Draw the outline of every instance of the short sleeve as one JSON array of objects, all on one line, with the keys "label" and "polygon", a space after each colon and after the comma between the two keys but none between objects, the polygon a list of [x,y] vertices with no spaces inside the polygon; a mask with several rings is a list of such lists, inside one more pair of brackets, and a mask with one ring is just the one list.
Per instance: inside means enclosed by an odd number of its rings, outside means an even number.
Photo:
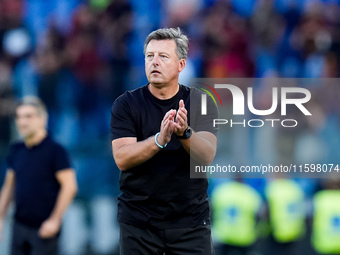
[{"label": "short sleeve", "polygon": [[128,99],[129,99],[129,95],[125,93],[120,97],[116,99],[112,106],[111,113],[110,129],[111,135],[111,140],[114,140],[119,138],[128,137],[137,137],[136,127],[135,123],[133,119],[133,114],[129,106]]},{"label": "short sleeve", "polygon": [[218,119],[218,109],[211,97],[207,94],[207,111],[206,115],[202,115],[201,112],[201,95],[204,93],[197,89],[193,89],[191,92],[191,109],[193,109],[193,113],[194,113],[192,121],[194,123],[192,127],[193,128],[195,132],[206,131],[211,133],[217,136],[218,128],[216,125],[214,128],[214,119]]},{"label": "short sleeve", "polygon": [[67,169],[72,167],[71,164],[68,153],[67,152],[61,145],[57,144],[54,146],[53,153],[53,161],[52,159],[53,164],[52,168],[54,172],[56,172],[62,170]]}]

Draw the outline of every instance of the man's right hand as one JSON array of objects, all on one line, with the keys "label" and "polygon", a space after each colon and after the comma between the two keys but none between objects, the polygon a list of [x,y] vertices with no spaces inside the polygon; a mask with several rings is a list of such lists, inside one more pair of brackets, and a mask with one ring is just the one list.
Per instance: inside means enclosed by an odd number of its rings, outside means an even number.
[{"label": "man's right hand", "polygon": [[176,115],[176,110],[169,110],[165,115],[161,123],[160,132],[159,136],[157,138],[158,143],[162,145],[163,145],[170,142],[172,134],[174,130],[174,119]]}]

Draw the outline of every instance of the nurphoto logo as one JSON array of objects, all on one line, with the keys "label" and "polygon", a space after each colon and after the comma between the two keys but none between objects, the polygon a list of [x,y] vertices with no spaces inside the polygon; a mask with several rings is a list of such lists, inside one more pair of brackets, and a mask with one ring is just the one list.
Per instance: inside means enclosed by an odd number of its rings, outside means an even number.
[{"label": "nurphoto logo", "polygon": [[[256,109],[254,105],[254,95],[252,87],[248,87],[246,96],[248,109],[253,115],[262,116],[272,115],[277,110],[279,103],[279,95],[278,91],[280,88],[280,109],[281,107],[280,116],[287,116],[287,105],[293,105],[298,109],[306,116],[310,116],[312,115],[308,109],[303,105],[311,99],[311,94],[309,90],[305,88],[295,87],[272,87],[271,100],[271,107],[268,109]],[[218,98],[221,106],[223,106],[222,100],[220,95],[215,89],[220,89],[221,93],[231,93],[233,102],[232,107],[233,111],[233,115],[245,115],[245,96],[242,90],[238,86],[230,84],[215,84],[212,86],[205,83],[200,83],[211,90],[213,94],[205,88],[199,88],[207,93],[201,94],[201,115],[207,115],[208,108],[207,97],[210,96],[217,107],[215,96]],[[295,119],[286,119],[268,118],[266,119],[250,119],[248,120],[244,119],[240,122],[237,122],[232,119],[214,119],[213,126],[230,124],[230,128],[236,125],[241,125],[245,127],[247,123],[249,127],[261,127],[265,125],[265,123],[270,123],[273,128],[276,122],[280,122],[282,127],[294,127],[298,125],[298,121]],[[292,98],[288,96],[292,94],[302,96],[298,98]]]}]

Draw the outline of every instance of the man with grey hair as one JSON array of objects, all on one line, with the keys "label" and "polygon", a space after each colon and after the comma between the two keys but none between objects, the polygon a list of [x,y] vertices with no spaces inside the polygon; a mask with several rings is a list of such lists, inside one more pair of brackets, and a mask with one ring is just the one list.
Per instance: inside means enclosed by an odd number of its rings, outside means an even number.
[{"label": "man with grey hair", "polygon": [[16,125],[19,132],[23,138],[23,142],[19,142],[12,145],[7,161],[8,167],[4,184],[1,190],[0,201],[0,238],[4,218],[8,207],[13,195],[15,200],[15,207],[11,254],[14,255],[54,255],[58,254],[58,239],[61,227],[62,217],[66,209],[71,202],[76,193],[77,185],[74,171],[71,167],[68,156],[64,148],[53,140],[48,134],[46,128],[48,115],[45,106],[39,98],[33,97],[24,97],[19,103],[16,109]]},{"label": "man with grey hair", "polygon": [[202,165],[207,165],[211,163],[216,153],[217,131],[212,124],[212,120],[217,117],[217,109],[209,98],[209,113],[203,117],[200,112],[201,91],[178,84],[179,73],[185,68],[188,51],[188,39],[179,28],[163,28],[150,33],[146,39],[144,48],[145,60],[145,70],[149,83],[133,91],[127,91],[113,103],[111,115],[111,132],[113,156],[118,167],[121,171],[120,182],[121,194],[118,199],[118,220],[120,224],[120,255],[156,254],[165,255],[213,254],[209,213],[209,202],[207,194],[208,181],[204,178],[200,179],[190,179],[190,159]]}]

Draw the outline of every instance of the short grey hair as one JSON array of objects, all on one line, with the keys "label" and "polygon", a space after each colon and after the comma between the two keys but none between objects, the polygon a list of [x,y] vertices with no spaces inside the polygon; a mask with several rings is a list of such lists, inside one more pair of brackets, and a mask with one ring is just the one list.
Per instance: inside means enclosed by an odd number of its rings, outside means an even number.
[{"label": "short grey hair", "polygon": [[29,105],[34,107],[35,108],[36,108],[38,115],[48,117],[47,109],[45,104],[44,103],[40,98],[33,96],[26,96],[19,100],[19,101],[17,104],[17,110],[20,106],[24,106]]},{"label": "short grey hair", "polygon": [[184,34],[183,34],[181,30],[178,26],[175,30],[175,28],[164,28],[156,30],[150,33],[147,37],[144,44],[144,54],[146,54],[146,50],[148,43],[152,40],[174,40],[176,44],[176,52],[179,60],[182,59],[187,59],[188,51],[188,41],[189,43],[188,37]]}]

